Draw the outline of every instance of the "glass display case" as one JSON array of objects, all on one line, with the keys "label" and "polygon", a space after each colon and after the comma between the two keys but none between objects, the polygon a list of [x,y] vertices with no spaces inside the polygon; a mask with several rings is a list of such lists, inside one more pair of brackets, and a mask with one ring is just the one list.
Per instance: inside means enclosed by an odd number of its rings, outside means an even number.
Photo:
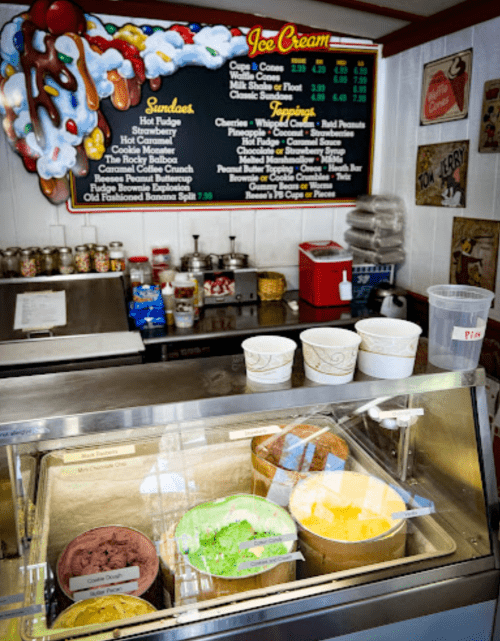
[{"label": "glass display case", "polygon": [[499,581],[498,506],[483,369],[464,372],[423,372],[402,380],[356,379],[347,385],[325,386],[309,383],[297,369],[289,383],[268,388],[247,381],[242,355],[5,379],[0,381],[0,637],[11,640],[108,639],[130,638],[147,640],[226,639],[233,641],[292,639],[304,641],[390,639],[494,639]]}]

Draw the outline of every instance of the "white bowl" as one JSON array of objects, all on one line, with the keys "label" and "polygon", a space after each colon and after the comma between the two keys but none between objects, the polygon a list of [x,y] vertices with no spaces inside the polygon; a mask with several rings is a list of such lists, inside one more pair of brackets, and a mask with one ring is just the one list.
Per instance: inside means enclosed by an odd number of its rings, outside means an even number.
[{"label": "white bowl", "polygon": [[418,343],[422,328],[416,324],[405,320],[384,317],[364,319],[355,323],[355,328],[361,338],[358,355],[358,369],[365,374],[373,377],[388,379],[404,378],[410,376],[413,372]]},{"label": "white bowl", "polygon": [[291,377],[294,355],[297,345],[295,341],[285,337],[273,335],[262,335],[249,338],[242,342],[242,347],[244,351],[247,378],[252,381],[266,384],[281,383],[286,381]]},{"label": "white bowl", "polygon": [[341,328],[323,327],[309,329],[301,332],[300,337],[302,344],[305,374],[308,379],[318,383],[331,384],[341,384],[350,382],[353,378],[358,350],[361,339],[355,332]]}]

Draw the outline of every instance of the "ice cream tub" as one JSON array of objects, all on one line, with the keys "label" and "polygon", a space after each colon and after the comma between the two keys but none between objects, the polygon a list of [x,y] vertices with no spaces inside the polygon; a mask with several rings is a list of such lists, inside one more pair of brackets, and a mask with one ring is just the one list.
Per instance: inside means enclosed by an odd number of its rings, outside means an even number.
[{"label": "ice cream tub", "polygon": [[325,428],[307,424],[299,424],[288,430],[283,426],[283,434],[265,446],[265,442],[269,440],[268,435],[254,437],[251,442],[252,474],[252,493],[266,497],[282,506],[287,508],[291,492],[298,482],[317,472],[328,470],[344,469],[350,451],[345,440]]},{"label": "ice cream tub", "polygon": [[289,510],[298,525],[300,547],[305,559],[305,576],[314,576],[371,565],[401,558],[405,555],[406,537],[406,519],[401,516],[406,510],[406,504],[397,491],[388,484],[372,475],[351,471],[321,472],[304,480],[296,486],[290,497]]},{"label": "ice cream tub", "polygon": [[126,594],[120,594],[91,598],[76,602],[61,612],[54,622],[52,629],[74,628],[84,626],[96,624],[103,624],[119,620],[148,614],[156,612],[156,608],[144,599]]},{"label": "ice cream tub", "polygon": [[120,594],[150,598],[154,597],[154,590],[159,571],[159,560],[154,543],[140,531],[125,526],[109,525],[94,528],[86,531],[76,537],[64,548],[57,561],[56,574],[59,586],[63,594],[72,601],[78,601],[96,597]]},{"label": "ice cream tub", "polygon": [[174,528],[174,545],[168,535],[163,539],[161,547],[162,561],[175,569],[175,606],[289,582],[295,580],[296,561],[294,553],[296,548],[297,530],[295,523],[286,510],[262,497],[246,494],[239,494],[201,504],[187,511]]}]

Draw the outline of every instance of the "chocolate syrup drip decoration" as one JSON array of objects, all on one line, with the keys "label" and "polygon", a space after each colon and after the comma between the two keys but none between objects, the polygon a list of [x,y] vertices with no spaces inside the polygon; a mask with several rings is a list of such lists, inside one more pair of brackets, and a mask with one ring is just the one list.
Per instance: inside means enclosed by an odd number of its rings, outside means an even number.
[{"label": "chocolate syrup drip decoration", "polygon": [[[29,110],[34,133],[39,144],[43,147],[44,141],[44,135],[37,111],[41,107],[45,109],[55,127],[59,127],[61,120],[59,112],[47,90],[46,78],[51,78],[56,84],[69,91],[75,92],[79,86],[74,76],[67,68],[64,62],[59,59],[55,44],[56,38],[50,34],[46,35],[44,39],[46,51],[42,52],[36,50],[33,46],[33,38],[37,28],[33,22],[26,20],[22,26],[22,30],[24,41],[24,49],[21,55],[21,63],[25,77]],[[33,96],[32,77],[32,71],[34,71],[34,78],[38,95]]]}]

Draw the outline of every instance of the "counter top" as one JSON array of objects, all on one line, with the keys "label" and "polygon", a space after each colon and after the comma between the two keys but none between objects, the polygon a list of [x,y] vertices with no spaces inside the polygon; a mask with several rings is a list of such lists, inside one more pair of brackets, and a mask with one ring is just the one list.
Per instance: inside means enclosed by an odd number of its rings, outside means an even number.
[{"label": "counter top", "polygon": [[[315,307],[298,297],[298,291],[291,291],[286,293],[283,299],[278,301],[260,301],[256,303],[247,303],[236,305],[204,306],[201,317],[190,329],[181,329],[171,326],[141,329],[141,334],[145,345],[181,342],[196,340],[227,338],[267,333],[280,333],[306,329],[320,325],[331,326],[352,326],[357,320],[373,315],[365,306],[359,307],[351,304],[337,307]],[[289,305],[289,301],[297,301],[299,310],[295,313]]]},{"label": "counter top", "polygon": [[356,371],[354,382],[341,385],[320,385],[307,380],[304,376],[301,348],[296,350],[292,378],[284,384],[264,385],[253,383],[247,379],[243,354],[88,370],[0,379],[0,445],[54,438],[166,424],[173,421],[250,412],[260,407],[261,411],[282,408],[386,396],[389,387],[392,395],[413,392],[420,393],[428,388],[433,390],[484,383],[484,369],[461,372],[444,372],[426,364],[423,359],[417,359],[414,376],[407,379],[391,380],[375,379]]}]

